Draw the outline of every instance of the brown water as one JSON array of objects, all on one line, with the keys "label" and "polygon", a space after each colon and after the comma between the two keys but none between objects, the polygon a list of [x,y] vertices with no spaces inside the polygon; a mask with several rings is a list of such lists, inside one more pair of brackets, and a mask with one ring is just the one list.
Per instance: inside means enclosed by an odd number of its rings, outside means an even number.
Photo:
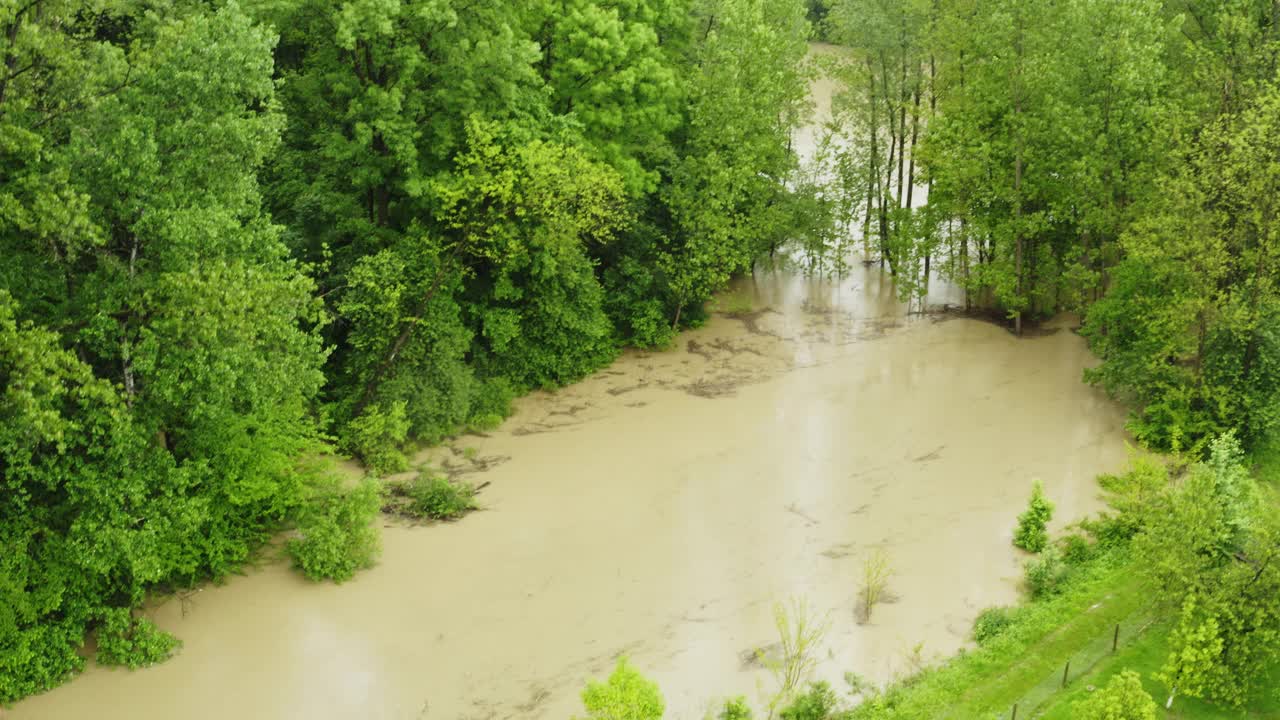
[{"label": "brown water", "polygon": [[[918,656],[934,661],[963,647],[973,618],[982,607],[1016,601],[1021,558],[1010,546],[1013,520],[1025,504],[1032,478],[1041,478],[1058,508],[1058,526],[1096,509],[1094,475],[1124,464],[1123,412],[1080,381],[1091,359],[1081,339],[1066,330],[1023,341],[986,322],[905,316],[884,275],[860,267],[838,282],[773,271],[739,281],[703,328],[686,333],[669,352],[628,352],[609,368],[574,386],[521,399],[514,416],[489,436],[466,436],[421,458],[490,484],[481,494],[485,509],[453,524],[413,528],[387,521],[380,564],[344,586],[308,583],[281,561],[149,611],[154,620],[186,642],[180,656],[138,673],[92,667],[70,684],[18,704],[5,717],[17,720],[92,718],[96,720],[416,718],[567,718],[579,711],[578,694],[585,679],[604,675],[621,652],[663,687],[670,719],[697,718],[715,698],[743,693],[755,702],[772,686],[767,672],[743,663],[742,654],[776,641],[770,607],[778,600],[802,596],[831,623],[820,650],[820,676],[836,681],[849,669],[880,682],[909,671]],[[856,623],[854,608],[862,561],[879,548],[892,560],[895,603],[877,607],[869,625]],[[939,282],[930,303],[960,299]]]}]

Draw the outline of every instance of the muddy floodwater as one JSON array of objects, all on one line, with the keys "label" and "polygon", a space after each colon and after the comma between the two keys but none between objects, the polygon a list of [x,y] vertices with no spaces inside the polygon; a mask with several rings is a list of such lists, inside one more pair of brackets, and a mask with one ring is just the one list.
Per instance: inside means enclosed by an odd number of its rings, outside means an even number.
[{"label": "muddy floodwater", "polygon": [[[801,597],[830,623],[820,649],[820,675],[837,683],[848,670],[882,683],[965,646],[973,618],[984,607],[1015,602],[1022,558],[1010,545],[1014,520],[1039,477],[1058,508],[1058,528],[1097,509],[1095,474],[1124,466],[1123,411],[1080,380],[1092,359],[1066,317],[1035,338],[1018,339],[986,321],[906,314],[880,270],[857,265],[842,279],[807,278],[790,270],[758,271],[716,301],[709,321],[664,352],[627,352],[612,366],[574,386],[518,400],[515,414],[492,434],[463,436],[417,458],[485,487],[482,510],[455,523],[413,527],[386,519],[381,562],[343,586],[309,583],[282,561],[270,559],[245,575],[148,608],[151,617],[186,643],[178,657],[136,673],[92,667],[71,683],[0,712],[7,720],[441,719],[568,718],[581,711],[578,696],[585,680],[606,674],[620,653],[661,685],[671,718],[696,720],[715,699],[743,693],[757,705],[772,679],[748,658],[777,640],[771,610],[774,602]],[[891,561],[893,603],[877,607],[869,623],[858,624],[854,602],[864,559],[881,550]],[[930,304],[962,301],[946,284],[935,282]],[[821,111],[831,86],[816,86]]]},{"label": "muddy floodwater", "polygon": [[[488,487],[481,494],[485,509],[456,523],[413,528],[387,521],[381,563],[345,585],[310,584],[281,562],[153,608],[151,616],[186,642],[181,655],[138,673],[91,668],[69,684],[12,708],[12,719],[387,718],[570,718],[584,680],[604,674],[621,653],[661,684],[672,718],[696,718],[714,696],[741,693],[755,700],[770,683],[767,672],[743,662],[743,654],[776,641],[770,606],[778,600],[801,596],[831,621],[821,652],[822,674],[836,681],[849,669],[881,682],[911,669],[916,646],[927,660],[951,654],[964,644],[974,615],[986,606],[1016,601],[1020,559],[1009,540],[1033,478],[1042,478],[1065,523],[1097,508],[1094,475],[1124,464],[1123,412],[1080,380],[1090,357],[1081,338],[1065,329],[1022,341],[984,321],[905,316],[877,270],[830,282],[777,271],[741,281],[703,328],[686,333],[669,352],[628,352],[610,367],[574,386],[521,399],[515,415],[489,436],[462,436],[430,459]],[[898,602],[877,607],[869,625],[857,624],[854,607],[862,560],[882,547],[894,566],[890,587]]]}]

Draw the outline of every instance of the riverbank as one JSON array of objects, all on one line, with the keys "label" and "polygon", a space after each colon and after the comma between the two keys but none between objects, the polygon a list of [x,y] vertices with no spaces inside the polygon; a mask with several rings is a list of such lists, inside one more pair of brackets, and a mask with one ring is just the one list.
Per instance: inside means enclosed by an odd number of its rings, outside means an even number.
[{"label": "riverbank", "polygon": [[[943,718],[1011,717],[1016,705],[1017,717],[1050,720],[1072,720],[1075,705],[1125,669],[1141,673],[1145,689],[1162,704],[1157,716],[1161,720],[1247,720],[1280,718],[1280,696],[1263,692],[1241,709],[1230,709],[1192,698],[1179,697],[1172,710],[1162,708],[1170,688],[1153,677],[1166,662],[1171,624],[1150,615],[1150,600],[1142,590],[1138,569],[1123,551],[1097,560],[1060,596],[1019,607],[1013,625],[992,643],[960,655],[888,689],[881,701],[881,710],[873,703],[852,717],[892,718],[896,720],[933,720]],[[1259,686],[1280,689],[1280,663]]]}]

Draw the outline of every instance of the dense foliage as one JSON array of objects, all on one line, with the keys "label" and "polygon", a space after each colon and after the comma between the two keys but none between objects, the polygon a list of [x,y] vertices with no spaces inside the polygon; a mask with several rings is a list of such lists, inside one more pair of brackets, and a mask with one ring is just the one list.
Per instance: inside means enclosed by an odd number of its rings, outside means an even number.
[{"label": "dense foliage", "polygon": [[1249,448],[1262,442],[1280,421],[1280,224],[1275,206],[1280,194],[1280,74],[1280,16],[1271,0],[1068,0],[831,0],[826,22],[833,40],[849,47],[836,64],[847,90],[837,103],[836,215],[894,275],[904,296],[921,297],[931,276],[941,274],[966,288],[966,306],[1006,316],[1015,330],[1064,309],[1084,313],[1084,332],[1104,362],[1086,376],[1132,405],[1131,429],[1144,443],[1158,448],[1202,451],[1210,437],[1234,429]]},{"label": "dense foliage", "polygon": [[1213,440],[1211,459],[1190,469],[1183,481],[1155,498],[1146,510],[1145,528],[1133,541],[1146,570],[1152,598],[1158,599],[1165,611],[1177,618],[1171,638],[1171,650],[1161,674],[1174,692],[1239,706],[1251,696],[1265,669],[1280,658],[1280,552],[1280,501],[1271,490],[1258,486],[1247,471],[1239,444],[1231,434]]},{"label": "dense foliage", "polygon": [[380,538],[373,523],[381,507],[381,489],[375,481],[367,479],[353,488],[344,488],[338,478],[327,478],[310,489],[310,496],[297,514],[298,537],[291,539],[287,547],[296,564],[309,579],[342,582],[351,578],[357,571],[373,564],[380,550]]},{"label": "dense foliage", "polygon": [[[570,382],[609,362],[622,344],[661,345],[684,323],[698,322],[708,296],[790,235],[796,217],[790,132],[805,112],[807,19],[804,0],[544,0],[516,4],[496,0],[131,2],[124,0],[0,0],[0,703],[53,686],[83,665],[77,648],[98,627],[100,660],[133,664],[160,659],[175,648],[132,614],[146,592],[218,577],[238,568],[271,533],[296,522],[291,553],[308,576],[340,580],[372,561],[378,543],[369,521],[379,502],[373,486],[342,490],[304,464],[332,439],[382,474],[406,469],[405,445],[500,421],[517,392]],[[428,483],[417,493],[426,513],[451,516],[473,505]]]},{"label": "dense foliage", "polygon": [[82,665],[76,651],[89,628],[139,604],[147,587],[222,575],[238,567],[299,501],[303,481],[296,459],[316,445],[314,402],[322,384],[321,308],[314,286],[288,254],[280,229],[262,213],[256,172],[275,150],[282,121],[271,76],[273,35],[233,4],[210,12],[125,14],[123,8],[91,12],[75,2],[4,3],[0,16],[4,74],[0,79],[0,445],[0,702],[51,686]]},{"label": "dense foliage", "polygon": [[[406,470],[408,446],[499,422],[519,393],[574,381],[610,361],[623,345],[660,346],[705,317],[704,302],[733,276],[792,241],[816,268],[842,269],[853,237],[916,299],[938,272],[963,285],[970,306],[1004,314],[1016,329],[1062,309],[1078,310],[1101,362],[1086,377],[1133,404],[1132,429],[1146,444],[1209,456],[1174,493],[1151,468],[1114,479],[1117,514],[1095,526],[1097,544],[1145,547],[1159,588],[1181,617],[1167,675],[1183,692],[1237,701],[1278,642],[1274,553],[1280,528],[1242,472],[1240,451],[1258,446],[1280,425],[1280,76],[1280,15],[1273,0],[530,0],[267,1],[0,0],[0,703],[54,686],[84,665],[79,649],[96,630],[99,660],[138,666],[175,652],[175,641],[135,614],[146,592],[221,577],[241,566],[272,532],[297,525],[290,552],[308,576],[343,580],[376,557],[377,487],[343,488],[305,462],[335,444],[382,475]],[[799,173],[790,135],[806,113],[807,47],[813,21],[845,49],[830,60],[846,87],[818,168]],[[420,516],[453,518],[476,507],[471,487],[423,475],[400,498]],[[1032,563],[1027,582],[1035,595],[1055,595],[1092,547],[1077,542]],[[1043,548],[1048,505],[1032,506],[1018,543]],[[794,713],[826,712],[820,687]],[[619,667],[625,690],[648,694]]]}]

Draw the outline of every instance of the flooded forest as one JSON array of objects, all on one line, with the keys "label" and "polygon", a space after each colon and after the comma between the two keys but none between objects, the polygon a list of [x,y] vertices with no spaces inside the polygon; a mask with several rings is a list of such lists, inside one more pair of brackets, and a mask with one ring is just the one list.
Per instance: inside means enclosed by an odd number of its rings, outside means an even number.
[{"label": "flooded forest", "polygon": [[0,719],[222,718],[848,720],[1021,717],[1104,720],[1280,717],[1280,2],[1196,0],[228,0],[0,0]]}]

